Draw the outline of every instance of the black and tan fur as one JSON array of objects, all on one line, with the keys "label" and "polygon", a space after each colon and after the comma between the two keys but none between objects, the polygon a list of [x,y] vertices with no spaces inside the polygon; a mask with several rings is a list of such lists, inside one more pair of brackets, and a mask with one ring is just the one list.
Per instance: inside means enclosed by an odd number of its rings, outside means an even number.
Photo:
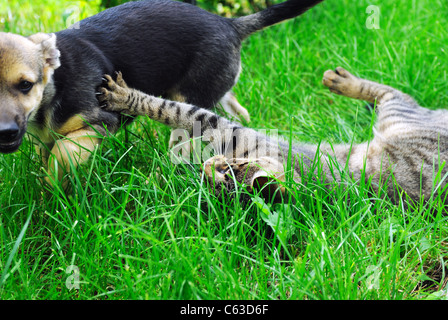
[{"label": "black and tan fur", "polygon": [[[340,67],[334,71],[326,71],[322,82],[333,92],[353,98],[377,103],[376,109],[378,117],[372,141],[356,145],[333,145],[323,144],[319,146],[296,144],[290,149],[289,144],[278,140],[274,140],[251,129],[243,127],[211,112],[189,104],[174,102],[148,95],[127,87],[119,73],[116,82],[107,75],[107,88],[101,88],[99,98],[101,104],[110,110],[131,115],[146,115],[155,120],[174,127],[186,129],[191,135],[198,124],[204,141],[208,141],[212,144],[217,155],[206,161],[203,166],[205,172],[211,180],[228,188],[232,188],[235,180],[248,186],[261,186],[271,179],[285,181],[285,170],[288,166],[287,158],[293,171],[294,180],[300,182],[302,175],[312,168],[312,163],[315,159],[320,158],[327,180],[341,180],[338,170],[331,170],[331,159],[335,159],[343,169],[347,163],[348,170],[355,179],[360,179],[365,171],[365,179],[371,178],[376,189],[387,186],[387,192],[394,200],[398,201],[397,187],[402,188],[413,200],[427,199],[433,194],[443,190],[447,183],[445,177],[448,173],[446,162],[448,158],[448,110],[430,110],[419,106],[412,98],[395,89],[356,77]],[[387,179],[392,172],[394,179]],[[320,157],[315,157],[319,149]],[[293,156],[288,158],[289,151]]]},{"label": "black and tan fur", "polygon": [[[235,116],[248,117],[248,113],[229,92],[241,72],[240,53],[241,42],[252,33],[265,27],[299,15],[322,0],[290,0],[273,6],[253,15],[235,19],[223,18],[189,4],[166,0],[152,0],[131,2],[107,10],[79,22],[76,27],[51,34],[38,34],[28,37],[0,32],[0,153],[14,152],[18,149],[27,130],[35,137],[45,163],[49,158],[48,171],[59,181],[70,168],[70,161],[75,165],[83,162],[108,131],[113,133],[130,119],[98,108],[95,91],[101,84],[103,74],[122,69],[130,85],[146,93],[194,104],[203,108],[213,108],[221,101],[224,108]],[[61,170],[55,167],[56,162]]]}]

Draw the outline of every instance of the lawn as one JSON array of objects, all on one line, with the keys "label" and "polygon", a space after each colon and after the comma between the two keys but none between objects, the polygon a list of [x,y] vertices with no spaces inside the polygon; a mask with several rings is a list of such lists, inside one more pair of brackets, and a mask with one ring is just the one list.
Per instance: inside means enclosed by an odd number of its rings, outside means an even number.
[{"label": "lawn", "polygon": [[[106,140],[94,153],[88,163],[78,169],[72,180],[73,191],[67,195],[58,188],[50,189],[41,183],[42,165],[30,143],[25,142],[16,154],[0,155],[0,299],[338,299],[377,300],[447,299],[448,222],[435,203],[421,204],[407,209],[401,204],[396,206],[383,194],[371,195],[364,184],[354,181],[329,191],[312,178],[307,185],[297,185],[290,190],[296,199],[279,205],[265,204],[255,195],[245,208],[237,201],[245,190],[240,190],[233,201],[222,202],[208,191],[198,165],[172,165],[167,147],[170,130],[141,116],[134,124]],[[323,71],[341,66],[357,75],[392,86],[409,94],[427,108],[445,108],[448,104],[448,50],[445,45],[448,38],[445,0],[399,0],[369,1],[327,0],[300,18],[271,27],[250,37],[244,44],[242,52],[243,71],[234,91],[240,103],[247,107],[251,115],[250,127],[261,129],[278,129],[280,133],[299,142],[314,143],[329,141],[333,143],[361,142],[370,138],[373,116],[364,103],[332,94],[321,83]],[[21,2],[15,0],[0,3],[0,30],[27,35],[40,31],[51,32],[64,28],[76,20],[98,12],[98,1],[59,2],[52,0]],[[366,9],[371,4],[379,6],[379,17]],[[371,27],[372,18],[378,29]]]}]

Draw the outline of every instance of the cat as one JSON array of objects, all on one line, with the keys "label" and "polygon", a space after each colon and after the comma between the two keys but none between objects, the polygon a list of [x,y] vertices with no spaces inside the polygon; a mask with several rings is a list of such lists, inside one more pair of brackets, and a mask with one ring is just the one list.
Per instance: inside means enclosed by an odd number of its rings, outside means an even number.
[{"label": "cat", "polygon": [[280,139],[275,139],[222,117],[210,111],[189,104],[171,101],[148,95],[127,86],[121,73],[117,72],[116,82],[110,75],[105,75],[103,87],[99,88],[98,97],[100,105],[107,110],[135,116],[146,115],[152,119],[172,127],[184,129],[191,135],[196,131],[196,135],[202,136],[202,141],[209,141],[216,154],[203,163],[202,170],[220,193],[224,187],[227,191],[234,189],[236,182],[247,186],[248,191],[252,192],[259,188],[268,194],[276,193],[277,200],[285,190],[284,183],[291,172],[293,180],[300,183],[303,175],[308,173],[314,162],[319,158],[326,180],[339,182],[343,178],[340,171],[334,169],[334,160],[338,163],[340,168],[347,168],[350,175],[355,180],[372,179],[372,188],[376,191],[383,187],[393,201],[398,202],[403,189],[413,201],[427,200],[434,194],[441,194],[443,202],[448,203],[446,199],[448,147],[448,110],[431,110],[421,107],[409,96],[391,87],[356,77],[341,67],[334,69],[326,71],[323,76],[323,84],[336,94],[376,104],[377,118],[373,138],[366,143],[332,145],[323,143],[319,145],[303,144],[292,144]]}]

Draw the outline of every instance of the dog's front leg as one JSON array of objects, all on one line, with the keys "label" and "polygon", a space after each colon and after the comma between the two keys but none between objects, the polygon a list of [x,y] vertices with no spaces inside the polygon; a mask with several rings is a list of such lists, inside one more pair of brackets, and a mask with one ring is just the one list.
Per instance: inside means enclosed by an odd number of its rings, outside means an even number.
[{"label": "dog's front leg", "polygon": [[64,138],[56,141],[51,151],[48,163],[48,176],[46,180],[50,185],[54,185],[57,181],[61,181],[63,189],[67,189],[69,180],[63,177],[68,174],[79,165],[87,161],[91,153],[100,142],[101,140],[97,132],[94,129],[90,128],[83,128],[66,134]]}]

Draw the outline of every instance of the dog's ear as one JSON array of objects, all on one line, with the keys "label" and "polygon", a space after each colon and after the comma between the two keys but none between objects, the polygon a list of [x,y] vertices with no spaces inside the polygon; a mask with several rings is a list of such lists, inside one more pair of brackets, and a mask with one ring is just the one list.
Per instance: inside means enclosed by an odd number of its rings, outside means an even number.
[{"label": "dog's ear", "polygon": [[41,53],[44,59],[44,64],[45,68],[50,68],[54,70],[60,66],[60,52],[57,48],[56,43],[56,35],[53,33],[49,34],[43,33],[38,33],[28,37],[29,40],[40,46]]}]

